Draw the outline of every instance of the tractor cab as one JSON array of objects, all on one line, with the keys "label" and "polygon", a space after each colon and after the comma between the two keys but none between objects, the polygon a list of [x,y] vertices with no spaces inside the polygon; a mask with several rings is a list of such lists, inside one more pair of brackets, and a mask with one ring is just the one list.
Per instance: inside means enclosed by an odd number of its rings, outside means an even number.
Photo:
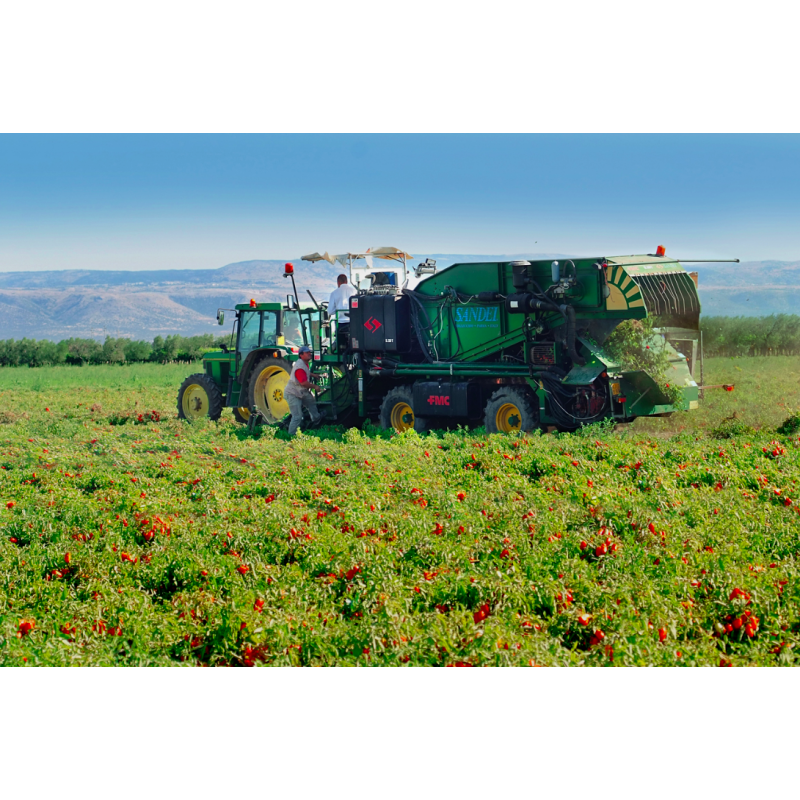
[{"label": "tractor cab", "polygon": [[313,308],[305,308],[289,307],[271,303],[264,304],[236,305],[236,319],[231,338],[236,353],[242,362],[255,350],[267,348],[280,350],[284,355],[297,354],[299,347],[305,344],[310,345],[320,326],[318,320],[313,319]]}]

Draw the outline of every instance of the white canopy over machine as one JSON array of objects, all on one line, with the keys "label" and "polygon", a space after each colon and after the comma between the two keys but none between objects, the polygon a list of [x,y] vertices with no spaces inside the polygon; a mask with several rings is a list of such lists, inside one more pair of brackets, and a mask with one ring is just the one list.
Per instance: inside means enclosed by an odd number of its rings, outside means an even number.
[{"label": "white canopy over machine", "polygon": [[[407,260],[414,258],[411,254],[394,247],[379,247],[370,249],[362,253],[347,253],[331,255],[326,251],[323,255],[318,252],[302,256],[302,260],[312,262],[324,260],[331,264],[339,263],[348,270],[351,283],[358,288],[362,288],[362,282],[371,280],[366,276],[376,272],[382,272],[395,275],[395,286],[400,287],[405,286],[407,279]],[[373,265],[373,259],[392,261],[398,264],[397,268],[382,270],[376,270]],[[362,259],[366,265],[358,263]]]}]

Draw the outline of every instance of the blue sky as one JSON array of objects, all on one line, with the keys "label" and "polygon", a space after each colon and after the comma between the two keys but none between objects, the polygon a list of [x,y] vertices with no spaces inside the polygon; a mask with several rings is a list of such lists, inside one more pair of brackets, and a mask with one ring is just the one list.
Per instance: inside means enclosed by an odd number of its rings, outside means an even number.
[{"label": "blue sky", "polygon": [[414,254],[556,252],[597,255],[651,252],[662,243],[670,254],[686,258],[800,259],[800,135],[607,134],[458,135],[203,135],[51,135],[0,135],[0,271],[77,268],[102,269],[216,268],[230,262],[258,258],[294,258],[313,250],[336,252],[385,245],[401,246]]}]

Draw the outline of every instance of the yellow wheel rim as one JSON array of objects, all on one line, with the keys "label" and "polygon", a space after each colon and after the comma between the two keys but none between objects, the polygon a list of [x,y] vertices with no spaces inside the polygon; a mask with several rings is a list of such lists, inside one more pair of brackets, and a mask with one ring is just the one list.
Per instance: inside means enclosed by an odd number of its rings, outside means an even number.
[{"label": "yellow wheel rim", "polygon": [[507,433],[521,430],[521,414],[517,406],[512,403],[505,403],[496,411],[496,426],[499,431]]},{"label": "yellow wheel rim", "polygon": [[210,404],[208,395],[205,389],[199,384],[191,384],[185,390],[181,399],[182,410],[185,417],[192,420],[199,419],[208,415],[209,408]]},{"label": "yellow wheel rim", "polygon": [[414,414],[412,408],[406,403],[400,402],[393,407],[391,413],[391,421],[392,427],[401,432],[410,429],[414,427]]},{"label": "yellow wheel rim", "polygon": [[245,407],[238,407],[236,410],[243,419],[248,420],[250,416],[250,412],[249,408]]},{"label": "yellow wheel rim", "polygon": [[282,419],[289,411],[289,407],[284,395],[284,390],[290,374],[280,366],[269,366],[257,376],[254,395],[254,401],[259,410],[270,421],[276,421]]}]

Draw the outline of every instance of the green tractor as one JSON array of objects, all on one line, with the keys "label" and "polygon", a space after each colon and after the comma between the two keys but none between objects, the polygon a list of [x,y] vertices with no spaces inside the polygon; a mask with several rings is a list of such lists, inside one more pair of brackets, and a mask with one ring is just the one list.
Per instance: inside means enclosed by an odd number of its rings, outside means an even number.
[{"label": "green tractor", "polygon": [[[301,344],[313,348],[313,375],[322,388],[317,401],[328,421],[353,426],[369,418],[399,431],[457,424],[484,424],[488,432],[522,432],[536,428],[570,430],[606,418],[622,424],[641,416],[665,415],[698,407],[702,353],[699,330],[700,305],[695,277],[659,248],[655,255],[579,258],[564,261],[521,261],[455,264],[439,271],[432,259],[409,269],[407,253],[392,247],[335,256],[313,254],[302,258],[312,263],[323,259],[344,266],[357,293],[350,298],[349,325],[339,325],[338,313],[329,318],[325,304],[299,305],[293,265],[286,264],[284,277],[291,277],[294,291],[285,304],[252,302],[236,306],[231,346],[204,356],[204,372],[189,376],[182,385],[178,396],[178,414],[183,419],[216,418],[229,406],[238,422],[281,423],[290,411],[282,393]],[[658,320],[649,345],[666,356],[667,375],[658,375],[616,361],[603,346],[623,320]],[[375,258],[390,263],[375,269]]]},{"label": "green tractor", "polygon": [[219,351],[205,354],[203,358],[204,372],[191,375],[181,385],[178,396],[178,416],[191,421],[202,418],[219,419],[224,408],[230,407],[236,421],[242,424],[258,423],[279,424],[285,420],[290,411],[283,392],[301,345],[314,346],[315,380],[322,390],[317,396],[318,406],[326,411],[326,418],[336,422],[349,421],[348,406],[352,405],[352,376],[345,377],[343,354],[330,344],[325,304],[302,305],[298,302],[292,264],[286,264],[284,277],[291,277],[294,293],[288,296],[286,304],[250,302],[216,312],[218,324],[224,325],[225,310],[234,311],[235,319],[229,345]]}]

